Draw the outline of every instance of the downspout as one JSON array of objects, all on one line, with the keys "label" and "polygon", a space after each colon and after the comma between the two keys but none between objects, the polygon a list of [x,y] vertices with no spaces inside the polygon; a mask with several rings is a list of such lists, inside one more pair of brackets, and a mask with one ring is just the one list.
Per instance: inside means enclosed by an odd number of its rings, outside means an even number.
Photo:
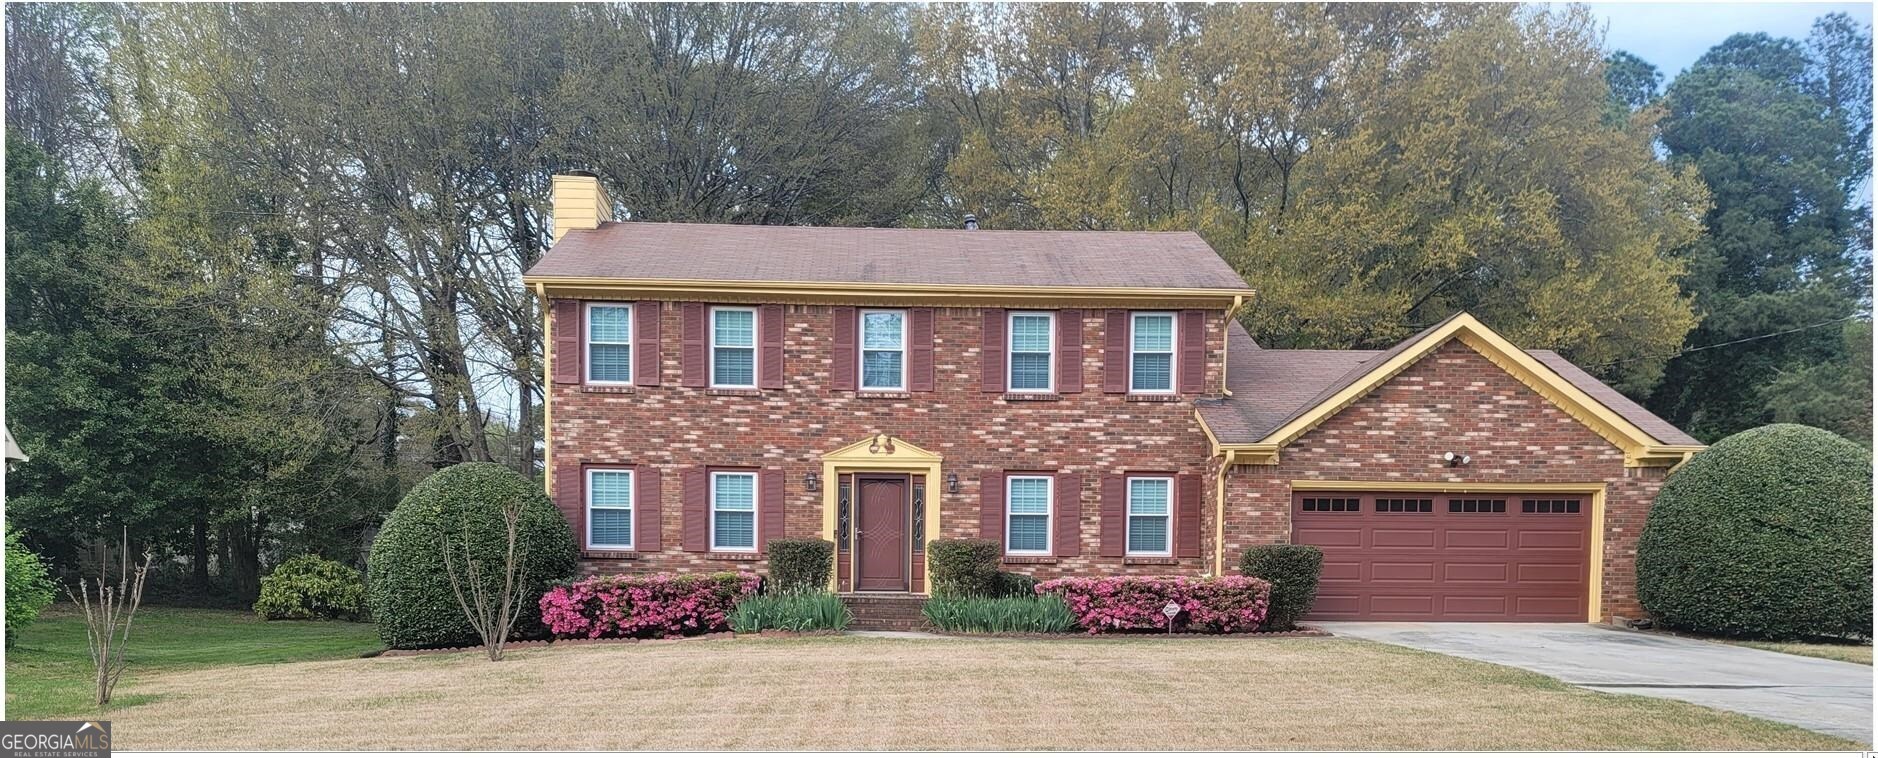
[{"label": "downspout", "polygon": [[553,389],[551,352],[554,341],[552,337],[550,319],[551,310],[550,303],[545,291],[545,284],[536,283],[534,290],[542,311],[542,329],[543,351],[542,371],[543,389],[543,483],[544,491],[552,496],[551,487],[554,480],[552,468],[552,395]]},{"label": "downspout", "polygon": [[1682,456],[1681,460],[1666,471],[1666,475],[1674,473],[1693,458],[1697,451],[1685,451]]},{"label": "downspout", "polygon": [[1232,393],[1228,386],[1228,374],[1230,347],[1229,329],[1237,314],[1245,304],[1244,296],[1235,294],[1232,306],[1226,312],[1224,328],[1227,330],[1222,351],[1221,390],[1224,397],[1231,397]]},{"label": "downspout", "polygon": [[1225,507],[1225,483],[1226,475],[1236,456],[1236,451],[1228,449],[1221,451],[1222,462],[1216,476],[1215,558],[1215,567],[1214,576],[1224,576],[1224,550],[1223,543]]}]

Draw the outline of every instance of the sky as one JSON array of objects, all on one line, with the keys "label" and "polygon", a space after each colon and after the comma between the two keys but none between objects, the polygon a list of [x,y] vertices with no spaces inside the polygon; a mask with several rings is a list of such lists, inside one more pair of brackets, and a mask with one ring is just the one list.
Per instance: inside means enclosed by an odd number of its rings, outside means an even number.
[{"label": "sky", "polygon": [[1668,82],[1710,48],[1736,33],[1765,32],[1773,36],[1804,40],[1815,18],[1840,11],[1869,26],[1873,18],[1871,3],[1640,3],[1588,2],[1589,10],[1608,25],[1606,49],[1628,51],[1657,66]]}]

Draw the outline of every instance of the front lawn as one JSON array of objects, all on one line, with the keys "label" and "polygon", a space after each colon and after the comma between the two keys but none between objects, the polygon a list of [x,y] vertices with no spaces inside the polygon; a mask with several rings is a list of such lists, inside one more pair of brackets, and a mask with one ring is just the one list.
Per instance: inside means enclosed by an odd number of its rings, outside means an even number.
[{"label": "front lawn", "polygon": [[[116,709],[162,698],[161,689],[139,689],[137,684],[156,674],[207,668],[357,657],[382,648],[372,624],[314,621],[266,622],[247,612],[145,606],[136,613],[127,655],[129,666],[106,717],[115,718]],[[47,609],[36,622],[23,630],[15,647],[6,652],[6,718],[12,720],[94,716],[92,670],[87,651],[86,630],[82,615],[74,606],[60,604]]]},{"label": "front lawn", "polygon": [[1826,643],[1744,641],[1739,640],[1717,640],[1733,644],[1791,654],[1869,665],[1873,664],[1872,646],[1869,642],[1836,644]]},{"label": "front lawn", "polygon": [[1628,750],[1853,749],[1854,743],[1793,727],[1675,701],[1592,692],[1521,670],[1350,639],[922,639],[857,637],[741,638],[535,648],[513,651],[505,662],[491,663],[474,654],[447,654],[173,671],[139,678],[126,688],[146,701],[111,712],[118,748],[137,750],[405,749],[608,750],[1048,749],[1375,750]]}]

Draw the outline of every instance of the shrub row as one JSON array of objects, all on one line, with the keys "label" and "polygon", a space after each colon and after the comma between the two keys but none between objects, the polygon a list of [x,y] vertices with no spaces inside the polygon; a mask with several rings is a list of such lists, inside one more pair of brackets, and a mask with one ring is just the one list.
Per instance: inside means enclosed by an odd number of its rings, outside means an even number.
[{"label": "shrub row", "polygon": [[704,574],[666,574],[591,578],[553,588],[541,596],[539,605],[543,622],[556,637],[677,636],[729,630],[733,611],[744,600],[756,594],[762,577],[748,571]]},{"label": "shrub row", "polygon": [[1038,584],[1037,592],[1061,595],[1079,625],[1091,633],[1122,631],[1166,631],[1170,623],[1162,609],[1171,603],[1181,608],[1173,621],[1175,630],[1197,627],[1220,633],[1256,631],[1264,622],[1268,608],[1271,584],[1261,578],[1236,576],[1199,579],[1184,577],[1123,577],[1058,579]]},{"label": "shrub row", "polygon": [[1076,628],[1076,619],[1060,597],[1053,595],[1033,596],[993,597],[935,597],[924,604],[923,613],[934,627],[944,631],[986,633],[1064,633]]},{"label": "shrub row", "polygon": [[746,598],[736,605],[729,622],[731,630],[740,633],[752,633],[767,630],[778,630],[799,632],[832,630],[837,631],[846,629],[853,619],[852,614],[838,596],[828,592],[808,592],[798,591],[761,595]]}]

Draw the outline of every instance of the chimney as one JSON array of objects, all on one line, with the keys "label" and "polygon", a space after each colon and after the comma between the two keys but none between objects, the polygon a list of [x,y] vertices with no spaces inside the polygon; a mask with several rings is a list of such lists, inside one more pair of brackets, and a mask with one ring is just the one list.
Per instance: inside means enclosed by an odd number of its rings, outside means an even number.
[{"label": "chimney", "polygon": [[974,230],[978,229],[978,221],[975,215],[967,213],[964,217],[964,224],[963,228],[967,230]]},{"label": "chimney", "polygon": [[551,201],[552,241],[557,242],[570,230],[597,228],[603,222],[613,220],[611,200],[596,176],[585,172],[569,173],[552,176]]}]

